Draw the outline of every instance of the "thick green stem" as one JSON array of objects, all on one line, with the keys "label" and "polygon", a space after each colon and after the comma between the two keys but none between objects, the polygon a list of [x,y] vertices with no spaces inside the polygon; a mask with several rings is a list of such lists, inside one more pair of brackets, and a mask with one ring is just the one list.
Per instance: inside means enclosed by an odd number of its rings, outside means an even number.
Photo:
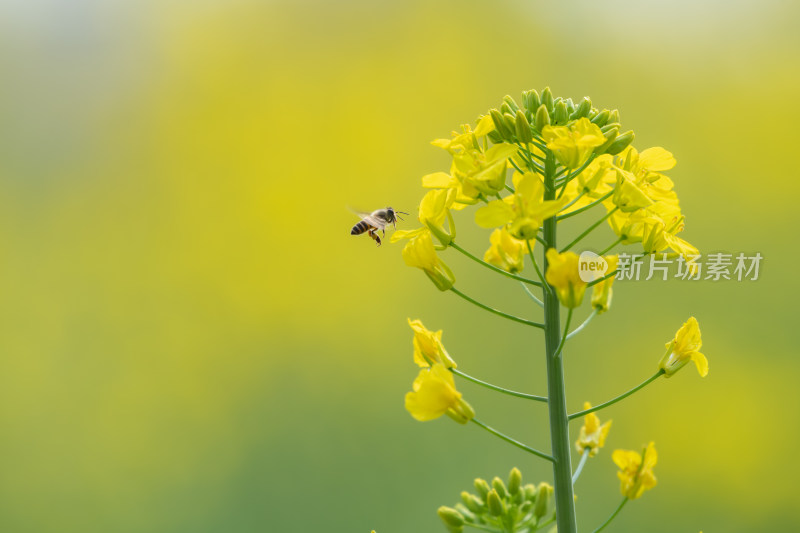
[{"label": "thick green stem", "polygon": [[[559,533],[577,533],[577,528],[574,500],[565,386],[562,358],[558,356],[558,349],[561,339],[559,308],[559,302],[554,290],[544,290],[544,299],[546,360],[548,388],[548,402],[554,475],[554,482],[557,526]],[[556,192],[554,174],[556,166],[555,159],[551,152],[547,152],[544,181],[545,186],[544,201],[555,199]],[[546,242],[546,249],[556,248],[557,221],[555,217],[551,217],[544,221],[543,230],[543,237]],[[545,257],[545,274],[547,270],[547,262]]]}]

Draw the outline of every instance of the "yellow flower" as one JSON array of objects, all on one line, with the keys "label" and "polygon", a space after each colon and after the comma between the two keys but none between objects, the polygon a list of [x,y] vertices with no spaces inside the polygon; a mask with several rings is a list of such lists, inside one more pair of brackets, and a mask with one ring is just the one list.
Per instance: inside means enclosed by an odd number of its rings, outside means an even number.
[{"label": "yellow flower", "polygon": [[412,392],[407,393],[405,397],[405,407],[414,418],[420,421],[432,420],[446,414],[460,423],[467,423],[474,415],[474,411],[470,405],[462,399],[461,393],[456,390],[452,374],[443,365],[436,363],[431,367],[421,369],[419,374],[413,383]]},{"label": "yellow flower", "polygon": [[[591,300],[592,307],[600,313],[606,312],[610,307],[613,294],[612,287],[616,274],[594,285]],[[617,269],[618,255],[613,255],[604,257],[608,265],[607,275]]]},{"label": "yellow flower", "polygon": [[[593,458],[604,444],[611,425],[611,420],[600,426],[600,420],[594,413],[590,413],[584,416],[584,425],[581,427],[579,437],[576,443],[576,447],[579,453],[583,453],[585,449],[589,448],[589,456]],[[584,402],[584,411],[592,407],[589,402]]]},{"label": "yellow flower", "polygon": [[659,363],[659,368],[664,370],[666,378],[671,376],[687,364],[690,360],[694,362],[701,377],[705,377],[708,373],[708,363],[706,357],[698,351],[702,347],[701,334],[698,322],[694,317],[690,317],[682,326],[675,335],[674,339],[666,344],[666,351]]},{"label": "yellow flower", "polygon": [[543,221],[558,213],[561,208],[570,200],[565,195],[559,200],[543,201],[544,186],[540,178],[535,173],[526,173],[522,175],[515,173],[513,177],[515,188],[515,193],[501,200],[494,200],[477,210],[475,220],[480,227],[491,228],[507,225],[509,233],[515,238],[522,240],[529,240],[535,238]]},{"label": "yellow flower", "polygon": [[617,475],[621,482],[621,494],[629,499],[637,499],[646,491],[656,486],[657,482],[652,470],[657,462],[657,453],[654,447],[654,443],[650,442],[643,452],[643,456],[634,451],[624,450],[615,450],[612,455],[613,462],[621,469]]},{"label": "yellow flower", "polygon": [[617,170],[617,181],[612,198],[612,202],[623,212],[633,212],[648,207],[654,203],[639,187],[632,178],[630,174],[624,171]]},{"label": "yellow flower", "polygon": [[449,290],[453,285],[455,281],[454,275],[448,266],[438,258],[432,240],[430,231],[426,229],[412,237],[405,246],[402,252],[403,259],[408,266],[421,268],[436,286],[440,291]]},{"label": "yellow flower", "polygon": [[484,261],[509,272],[514,273],[522,271],[524,264],[524,258],[527,251],[527,247],[524,241],[512,237],[504,226],[503,228],[494,230],[490,237],[490,241],[491,245],[484,255]]},{"label": "yellow flower", "polygon": [[434,332],[427,329],[420,320],[414,320],[408,319],[408,323],[414,332],[413,344],[414,348],[414,361],[421,367],[428,367],[435,363],[441,364],[448,368],[454,368],[457,366],[448,353],[441,342],[442,330]]},{"label": "yellow flower", "polygon": [[547,281],[556,291],[558,298],[563,305],[569,308],[578,307],[582,301],[587,283],[579,277],[579,256],[572,252],[558,253],[556,249],[550,248],[546,253],[548,266],[545,275]]},{"label": "yellow flower", "polygon": [[562,165],[572,169],[577,168],[585,162],[595,147],[600,146],[607,141],[599,127],[584,117],[578,120],[569,126],[545,126],[542,131],[542,136],[547,143],[547,147],[551,150]]}]

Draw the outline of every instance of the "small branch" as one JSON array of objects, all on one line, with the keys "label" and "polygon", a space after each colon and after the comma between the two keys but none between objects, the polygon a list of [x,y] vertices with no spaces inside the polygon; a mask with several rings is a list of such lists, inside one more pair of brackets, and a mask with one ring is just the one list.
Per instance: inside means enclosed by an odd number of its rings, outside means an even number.
[{"label": "small branch", "polygon": [[620,237],[609,246],[597,255],[604,255],[625,239],[624,235],[623,237]]},{"label": "small branch", "polygon": [[563,332],[562,338],[556,350],[554,357],[560,357],[562,353],[563,348],[568,336],[568,331],[571,320],[573,313],[573,308],[569,307],[568,310],[567,316],[564,327]]},{"label": "small branch", "polygon": [[489,432],[507,442],[513,445],[548,461],[554,462],[553,457],[526,445],[496,430],[474,418],[470,420],[477,425],[485,429]]},{"label": "small branch", "polygon": [[478,384],[492,390],[513,396],[527,399],[546,403],[548,401],[547,397],[539,396],[515,391],[503,388],[478,379],[454,368],[448,369],[454,374],[474,383]]},{"label": "small branch", "polygon": [[508,314],[488,306],[466,295],[454,287],[453,286],[450,290],[469,302],[485,310],[502,317],[517,322],[541,329],[545,328],[543,324],[532,321]]},{"label": "small branch", "polygon": [[598,309],[593,309],[592,313],[587,317],[585,321],[576,328],[566,336],[567,341],[568,340],[581,331],[584,327],[588,325],[591,321],[598,313]]},{"label": "small branch", "polygon": [[585,447],[583,452],[579,463],[573,475],[572,480],[573,486],[581,474],[581,473],[589,456],[591,450],[589,447]]},{"label": "small branch", "polygon": [[624,399],[638,391],[664,374],[664,369],[660,369],[655,374],[640,384],[623,394],[611,400],[591,408],[568,415],[568,420],[572,420],[578,417],[600,410]]},{"label": "small branch", "polygon": [[626,496],[611,516],[599,527],[595,529],[593,533],[598,533],[604,529],[618,514],[622,509],[629,499]]},{"label": "small branch", "polygon": [[513,279],[536,286],[541,286],[540,282],[519,276],[504,270],[484,261],[473,255],[458,245],[454,241],[449,244],[452,247],[476,262],[489,269]]},{"label": "small branch", "polygon": [[588,205],[576,210],[566,214],[557,216],[557,220],[560,221],[576,215],[581,213],[595,206],[600,204],[612,195],[614,191],[612,190],[603,196]]},{"label": "small branch", "polygon": [[590,233],[611,216],[620,208],[615,207],[610,211],[606,215],[596,222],[560,251],[560,253],[566,252]]},{"label": "small branch", "polygon": [[529,241],[526,241],[530,257],[536,272],[541,281],[540,286],[544,288],[545,292],[549,292],[552,290],[549,284],[547,284],[543,275],[537,263],[531,246]]},{"label": "small branch", "polygon": [[544,307],[544,303],[530,290],[526,284],[521,282],[521,285],[530,298],[534,300],[539,306],[543,308]]}]

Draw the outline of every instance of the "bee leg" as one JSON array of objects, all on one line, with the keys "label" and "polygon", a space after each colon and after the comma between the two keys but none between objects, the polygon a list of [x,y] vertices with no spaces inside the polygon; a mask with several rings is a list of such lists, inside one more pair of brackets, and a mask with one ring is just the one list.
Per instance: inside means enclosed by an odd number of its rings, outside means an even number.
[{"label": "bee leg", "polygon": [[381,240],[379,236],[377,234],[374,229],[370,229],[368,233],[371,238],[376,241],[376,245],[379,246],[381,245]]}]

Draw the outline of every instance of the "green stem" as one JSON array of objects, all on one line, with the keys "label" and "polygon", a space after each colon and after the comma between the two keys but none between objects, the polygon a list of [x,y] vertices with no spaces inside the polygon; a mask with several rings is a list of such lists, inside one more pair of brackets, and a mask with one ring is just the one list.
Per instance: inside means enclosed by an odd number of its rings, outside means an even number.
[{"label": "green stem", "polygon": [[613,399],[591,408],[568,415],[569,420],[572,420],[578,417],[597,411],[614,404],[624,399],[638,391],[664,374],[664,369],[659,369],[654,375],[635,387],[621,395],[616,397]]},{"label": "green stem", "polygon": [[601,224],[611,216],[620,208],[614,206],[614,209],[610,210],[606,215],[596,222],[581,234],[563,249],[561,250],[561,254],[567,251],[580,241]]},{"label": "green stem", "polygon": [[603,276],[592,281],[587,283],[587,288],[597,284],[617,274],[619,270],[620,269],[615,269],[615,270]]},{"label": "green stem", "polygon": [[598,533],[603,530],[606,526],[610,524],[613,519],[617,516],[629,499],[626,496],[611,516],[599,527],[595,529],[593,533]]},{"label": "green stem", "polygon": [[592,313],[587,317],[585,321],[576,328],[566,336],[567,341],[568,340],[578,333],[591,322],[591,321],[598,313],[598,309],[593,309]]},{"label": "green stem", "polygon": [[572,477],[573,486],[579,477],[584,467],[589,455],[591,448],[585,447],[583,452],[579,463]]},{"label": "green stem", "polygon": [[514,391],[500,387],[478,379],[454,368],[448,369],[454,374],[462,377],[467,380],[485,387],[489,389],[513,396],[546,403],[548,401],[546,397]]},{"label": "green stem", "polygon": [[624,240],[626,238],[623,236],[621,237],[620,237],[609,246],[597,255],[604,255],[608,252],[618,244]]},{"label": "green stem", "polygon": [[613,190],[591,203],[583,207],[569,213],[563,215],[559,215],[556,220],[560,221],[566,219],[581,213],[595,206],[600,204],[612,195],[614,191]]},{"label": "green stem", "polygon": [[[557,526],[559,533],[577,533],[577,527],[572,480],[569,433],[566,403],[565,384],[562,361],[557,352],[561,336],[559,312],[559,302],[554,290],[545,290],[544,297],[546,362],[548,389],[548,404],[553,461],[554,487]],[[556,163],[553,153],[548,150],[545,168],[544,185],[544,200],[555,200],[555,178]],[[557,217],[550,217],[543,222],[543,236],[547,249],[556,247]],[[545,273],[547,268],[547,260],[545,255]]]},{"label": "green stem", "polygon": [[485,429],[489,432],[507,442],[515,446],[544,459],[551,461],[553,461],[553,457],[526,445],[496,430],[474,418],[470,420],[477,425]]},{"label": "green stem", "polygon": [[[544,293],[552,292],[550,285],[546,282],[541,270],[540,270],[531,246],[530,245],[530,241],[526,241],[530,257],[535,270],[537,274],[541,281],[541,285],[544,289]],[[547,246],[547,242],[542,242],[543,245]]]},{"label": "green stem", "polygon": [[476,262],[489,269],[513,279],[537,286],[543,286],[540,282],[519,276],[506,271],[482,260],[465,250],[454,242],[450,242],[450,246],[452,247]]},{"label": "green stem", "polygon": [[525,283],[521,283],[521,285],[530,298],[536,302],[539,306],[543,308],[545,306],[544,305],[543,301],[538,298],[528,287]]},{"label": "green stem", "polygon": [[466,295],[454,287],[449,290],[458,295],[469,302],[485,310],[507,319],[541,329],[544,329],[544,324],[539,323],[511,315],[488,306]]},{"label": "green stem", "polygon": [[567,316],[563,330],[563,335],[556,351],[556,356],[561,356],[563,348],[568,336],[569,327],[573,313],[573,308],[569,308]]}]

